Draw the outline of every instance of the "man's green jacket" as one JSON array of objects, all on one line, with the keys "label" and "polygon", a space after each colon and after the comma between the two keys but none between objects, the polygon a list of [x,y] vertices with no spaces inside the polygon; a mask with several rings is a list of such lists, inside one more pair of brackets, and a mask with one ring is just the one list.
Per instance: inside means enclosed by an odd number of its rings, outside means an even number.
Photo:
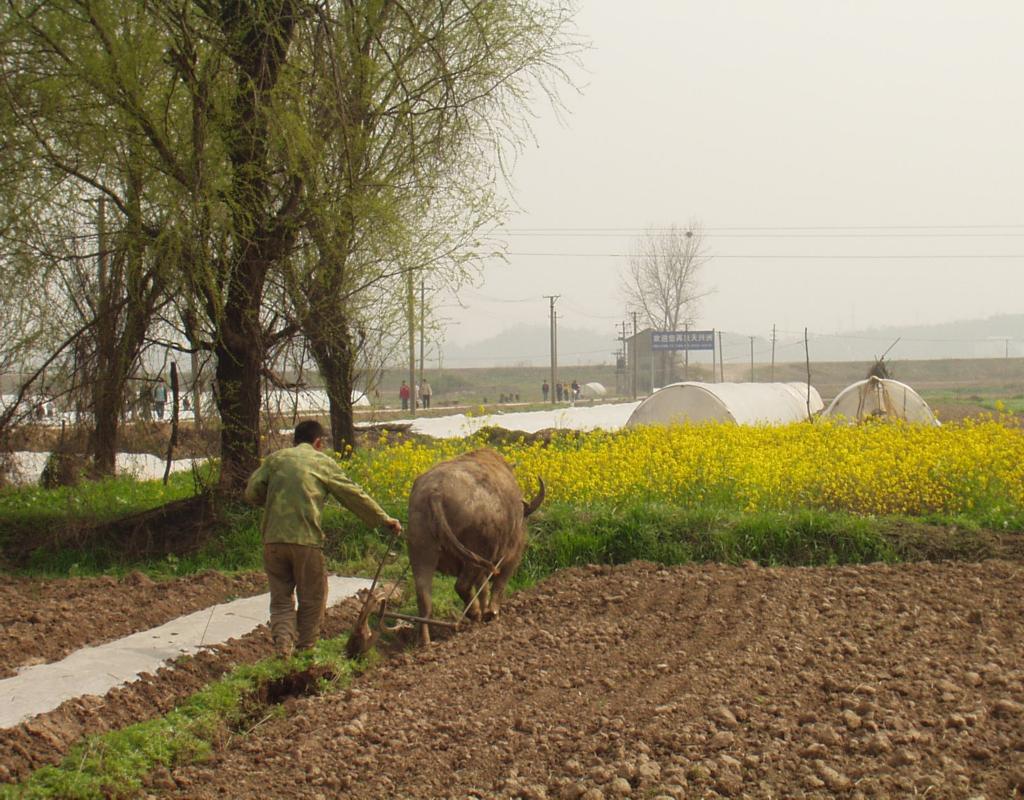
[{"label": "man's green jacket", "polygon": [[323,548],[324,538],[321,523],[322,510],[328,496],[332,496],[370,527],[385,525],[391,518],[362,488],[347,477],[334,458],[317,450],[310,444],[305,443],[283,449],[268,455],[247,482],[245,498],[251,503],[265,506],[262,524],[263,543],[290,543]]}]

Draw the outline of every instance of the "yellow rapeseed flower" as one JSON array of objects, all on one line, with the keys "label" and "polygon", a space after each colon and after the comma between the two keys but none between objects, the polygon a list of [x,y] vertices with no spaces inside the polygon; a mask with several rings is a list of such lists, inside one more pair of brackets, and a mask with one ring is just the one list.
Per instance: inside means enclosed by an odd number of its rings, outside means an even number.
[{"label": "yellow rapeseed flower", "polygon": [[[720,423],[639,428],[616,432],[565,433],[554,436],[550,443],[518,441],[497,447],[513,464],[525,494],[532,495],[541,476],[548,486],[548,499],[583,505],[604,502],[652,501],[687,506],[714,504],[753,511],[816,508],[875,514],[955,513],[979,508],[1020,506],[1024,501],[1024,433],[1004,417],[933,427],[897,423],[849,426],[820,422],[774,427],[740,426]],[[415,477],[436,463],[486,444],[479,436],[425,443],[406,439],[390,445],[382,435],[382,448],[357,452],[345,468],[376,497],[394,504],[403,505]]]}]

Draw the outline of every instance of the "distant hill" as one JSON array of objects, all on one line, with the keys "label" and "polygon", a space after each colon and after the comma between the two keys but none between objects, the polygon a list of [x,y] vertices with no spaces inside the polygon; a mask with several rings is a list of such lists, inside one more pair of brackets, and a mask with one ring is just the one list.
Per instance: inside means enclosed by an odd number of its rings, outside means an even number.
[{"label": "distant hill", "polygon": [[[443,364],[451,368],[497,366],[544,366],[550,363],[550,329],[543,325],[518,324],[495,336],[466,345],[445,345]],[[606,335],[593,330],[565,327],[560,326],[557,330],[559,363],[568,366],[582,364],[600,364],[613,363],[612,354],[617,346],[612,329]]]},{"label": "distant hill", "polygon": [[[979,320],[966,320],[930,325],[884,327],[835,334],[809,333],[810,357],[812,361],[871,361],[889,350],[887,359],[891,361],[931,359],[964,359],[1024,356],[1024,314],[995,316]],[[776,362],[804,361],[803,336],[799,333],[778,333],[776,345]],[[749,359],[749,336],[725,333],[722,338],[726,361]],[[771,344],[767,337],[757,337],[755,341],[755,361],[770,360]]]},{"label": "distant hill", "polygon": [[[948,358],[964,359],[1024,356],[1024,314],[994,316],[987,319],[958,321],[934,325],[894,326],[833,334],[811,331],[809,347],[811,361],[870,361],[881,355],[899,338],[887,357],[891,361]],[[449,345],[444,348],[444,364],[452,368],[495,366],[543,366],[549,363],[549,330],[547,326],[520,324],[492,337],[467,345]],[[607,333],[586,329],[564,327],[558,330],[559,363],[565,365],[614,363],[612,355],[617,346],[613,330]],[[722,343],[726,364],[750,362],[750,335],[723,330]],[[776,344],[776,363],[804,361],[803,333],[779,332]],[[767,336],[754,337],[755,362],[765,363],[771,360],[771,342]]]}]

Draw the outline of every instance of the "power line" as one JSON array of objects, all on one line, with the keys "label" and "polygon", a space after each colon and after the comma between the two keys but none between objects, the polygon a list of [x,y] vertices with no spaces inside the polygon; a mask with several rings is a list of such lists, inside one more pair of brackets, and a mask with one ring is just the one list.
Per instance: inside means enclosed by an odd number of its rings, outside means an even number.
[{"label": "power line", "polygon": [[[863,232],[859,233],[781,233],[777,232],[759,233],[715,233],[706,231],[702,232],[713,238],[792,239],[880,239],[903,238],[970,238],[987,239],[1024,237],[1024,232],[948,233],[922,233],[918,232],[888,233]],[[600,232],[526,232],[510,231],[503,235],[511,237],[540,238],[620,238],[625,235],[652,236],[659,238],[668,238],[674,235],[669,232],[636,232],[632,233]]]},{"label": "power line", "polygon": [[[823,225],[801,226],[725,226],[711,227],[701,226],[701,232],[728,231],[846,231],[907,230],[997,230],[1024,229],[1024,223],[1019,224],[970,224],[888,225],[843,225],[827,226]],[[498,229],[498,232],[577,232],[584,233],[595,232],[638,233],[665,231],[683,231],[680,227],[653,226],[655,227],[624,227],[620,228],[608,227],[539,227]]]},{"label": "power line", "polygon": [[[901,336],[901,342],[932,343],[979,343],[993,341],[992,337],[974,338],[920,338]],[[847,340],[874,341],[891,341],[893,334],[878,336],[867,336],[844,333],[821,333],[811,332],[810,335],[817,338],[837,338]],[[1017,337],[995,336],[998,341],[1008,338],[1012,341],[1017,341]],[[793,335],[799,333],[794,331],[779,331]],[[802,343],[802,338],[798,343]]]},{"label": "power line", "polygon": [[[867,255],[835,254],[810,255],[804,254],[709,254],[703,257],[709,260],[718,259],[752,259],[823,260],[926,260],[935,259],[956,260],[975,259],[998,260],[1024,259],[1024,253],[1018,254],[1007,253],[1005,254],[871,254]],[[635,254],[609,252],[603,253],[559,252],[509,252],[504,255],[515,257],[570,257],[593,258],[635,258]]]}]

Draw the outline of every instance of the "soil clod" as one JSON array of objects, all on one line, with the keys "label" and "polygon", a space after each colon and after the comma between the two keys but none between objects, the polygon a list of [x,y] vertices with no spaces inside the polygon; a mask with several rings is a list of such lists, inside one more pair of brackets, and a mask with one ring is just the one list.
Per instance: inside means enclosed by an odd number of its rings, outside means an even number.
[{"label": "soil clod", "polygon": [[268,706],[282,703],[289,699],[315,695],[321,693],[324,684],[334,680],[336,676],[329,668],[318,666],[313,666],[304,670],[290,673],[278,678],[261,683],[254,695],[262,705]]}]

